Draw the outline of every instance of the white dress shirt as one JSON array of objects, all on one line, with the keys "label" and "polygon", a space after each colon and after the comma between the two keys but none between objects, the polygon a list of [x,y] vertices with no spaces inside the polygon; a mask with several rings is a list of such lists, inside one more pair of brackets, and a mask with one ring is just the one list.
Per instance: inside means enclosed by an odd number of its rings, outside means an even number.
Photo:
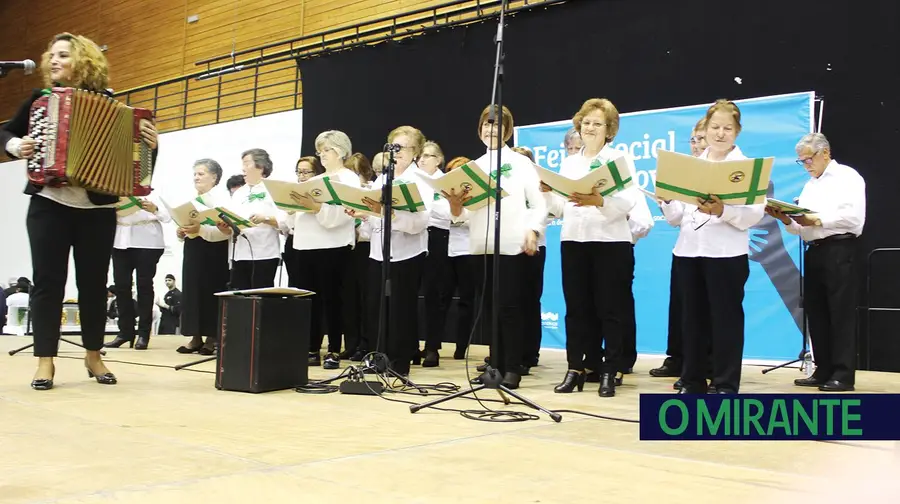
[{"label": "white dress shirt", "polygon": [[279,210],[262,182],[252,186],[246,184],[235,191],[231,198],[231,203],[226,207],[235,212],[243,219],[249,219],[252,215],[256,215],[276,218],[278,224],[275,228],[267,224],[260,224],[241,230],[242,234],[238,239],[234,248],[233,256],[235,261],[262,260],[281,258],[281,251],[280,230],[287,229],[285,213]]},{"label": "white dress shirt", "polygon": [[821,222],[821,226],[802,226],[792,220],[785,228],[789,233],[798,235],[807,242],[835,235],[849,233],[860,236],[863,230],[866,214],[866,188],[864,179],[852,168],[832,160],[818,178],[812,178],[805,184],[798,201],[799,206],[812,210]]},{"label": "white dress shirt", "polygon": [[[355,219],[346,213],[344,207],[338,204],[322,204],[319,212],[315,214],[300,212],[287,216],[287,224],[291,229],[294,236],[293,245],[294,250],[312,250],[337,248],[355,244]],[[360,187],[360,180],[358,175],[346,168],[341,168],[338,172],[319,175],[310,180],[320,179],[324,177],[355,187]]]},{"label": "white dress shirt", "polygon": [[[424,209],[416,212],[394,210],[394,216],[391,222],[391,262],[396,262],[408,260],[428,251],[428,240],[427,227],[430,220],[432,209],[434,205],[433,190],[423,179],[428,176],[413,163],[403,173],[394,177],[395,181],[402,181],[415,184],[424,203]],[[383,219],[369,216],[366,221],[371,233],[371,240],[370,258],[380,262],[383,261],[382,247]],[[371,188],[381,188],[384,184],[384,176],[380,175],[373,183]]]},{"label": "white dress shirt", "polygon": [[467,222],[451,222],[449,231],[448,250],[448,257],[454,257],[470,255],[470,230]]},{"label": "white dress shirt", "polygon": [[647,236],[653,227],[654,223],[653,217],[646,199],[642,193],[635,206],[628,215],[628,221],[632,236],[632,243],[636,244],[638,240]]},{"label": "white dress shirt", "polygon": [[[428,227],[435,227],[440,229],[449,230],[451,222],[450,207],[449,202],[441,196],[439,192],[435,192],[433,198],[433,205]],[[444,175],[444,172],[438,171],[430,177],[433,179],[438,179]]]},{"label": "white dress shirt", "polygon": [[157,214],[141,209],[124,217],[117,212],[117,225],[113,248],[122,250],[131,248],[138,249],[165,249],[165,243],[162,224],[171,222],[171,217],[159,198],[152,194],[148,197],[143,199],[149,200],[157,206]]},{"label": "white dress shirt", "polygon": [[[625,153],[625,166],[618,166],[623,179],[631,176],[634,180],[635,186],[605,197],[603,207],[587,206],[579,207],[556,193],[550,192],[544,193],[551,214],[563,218],[560,241],[591,242],[626,242],[633,243],[633,234],[627,217],[644,197],[636,187],[636,170],[632,157]],[[585,157],[583,148],[579,153],[565,158],[562,162],[559,174],[571,179],[579,179],[591,172],[590,166],[595,160],[604,163],[622,156],[621,152],[607,144],[594,157]]]},{"label": "white dress shirt", "polygon": [[[540,181],[532,162],[526,157],[513,151],[505,145],[501,150],[501,189],[509,195],[501,201],[500,255],[517,255],[525,251],[526,231],[531,230],[540,235],[545,233],[548,212],[546,202],[540,190]],[[452,222],[468,222],[470,231],[470,251],[471,255],[492,254],[494,249],[494,224],[495,200],[491,197],[489,204],[475,211],[464,208],[460,215],[452,218]],[[474,162],[490,175],[497,169],[497,151],[487,150],[485,154]],[[509,164],[509,170],[504,173],[502,168]],[[492,179],[491,188],[497,187]]]},{"label": "white dress shirt", "polygon": [[[721,218],[700,212],[697,205],[685,203],[673,200],[669,203],[661,202],[661,208],[667,220],[671,225],[680,227],[680,232],[672,254],[681,257],[701,257],[720,258],[735,257],[749,254],[749,228],[758,223],[765,214],[765,203],[754,205],[725,205]],[[726,157],[724,161],[747,159],[736,145]],[[698,158],[707,159],[709,148]]]}]

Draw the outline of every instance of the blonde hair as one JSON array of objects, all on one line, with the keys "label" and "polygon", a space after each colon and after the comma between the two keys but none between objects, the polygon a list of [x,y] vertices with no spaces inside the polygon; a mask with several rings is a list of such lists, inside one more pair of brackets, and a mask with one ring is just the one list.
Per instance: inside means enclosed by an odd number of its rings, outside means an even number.
[{"label": "blonde hair", "polygon": [[49,88],[54,85],[51,79],[50,65],[52,45],[60,41],[67,41],[71,44],[72,73],[71,86],[98,92],[103,91],[108,87],[108,75],[109,69],[107,59],[98,46],[91,40],[83,36],[65,32],[56,35],[49,44],[47,50],[42,56],[41,69],[45,86]]},{"label": "blonde hair", "polygon": [[[503,106],[501,110],[503,135],[502,143],[505,144],[513,137],[514,119],[512,113],[506,106]],[[478,136],[481,137],[481,132],[483,124],[487,122],[489,116],[492,109],[492,105],[489,105],[484,108],[479,118],[478,127]],[[496,105],[493,105],[494,109],[496,110]]]},{"label": "blonde hair", "polygon": [[335,130],[331,130],[320,133],[317,137],[314,144],[317,151],[321,152],[323,148],[329,148],[335,150],[338,154],[342,161],[346,161],[352,153],[352,143],[348,136],[343,132]]},{"label": "blonde hair", "polygon": [[593,112],[598,110],[603,113],[607,130],[606,141],[610,142],[614,139],[618,132],[619,126],[619,112],[609,99],[601,98],[595,98],[585,101],[581,108],[575,115],[572,120],[576,131],[581,134],[581,124],[585,116]]},{"label": "blonde hair", "polygon": [[511,150],[520,154],[526,157],[534,163],[535,159],[532,150],[527,147],[518,146],[520,147],[513,147]]},{"label": "blonde hair", "polygon": [[407,136],[413,144],[409,146],[414,148],[414,158],[417,159],[421,155],[425,142],[425,137],[421,131],[411,126],[399,126],[389,133],[387,140],[388,143],[393,143],[395,138],[399,136]]},{"label": "blonde hair", "polygon": [[364,178],[369,181],[374,181],[376,177],[372,165],[367,157],[361,153],[354,153],[344,162],[345,166],[359,176]]},{"label": "blonde hair", "polygon": [[730,114],[736,125],[736,133],[741,133],[741,113],[739,107],[732,101],[725,99],[718,99],[713,105],[709,107],[703,120],[705,123],[703,127],[704,130],[708,129],[709,123],[713,115],[717,112],[723,112]]},{"label": "blonde hair", "polygon": [[447,163],[447,173],[454,169],[458,168],[464,165],[470,161],[470,159],[466,157],[454,157],[451,161]]}]

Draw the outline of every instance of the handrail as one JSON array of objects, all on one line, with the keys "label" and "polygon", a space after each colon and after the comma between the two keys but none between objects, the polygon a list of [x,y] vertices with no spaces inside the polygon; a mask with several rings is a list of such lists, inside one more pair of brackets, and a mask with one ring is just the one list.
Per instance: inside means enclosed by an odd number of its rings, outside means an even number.
[{"label": "handrail", "polygon": [[[453,0],[441,4],[328,30],[297,38],[267,44],[235,53],[235,58],[226,66],[211,68],[210,63],[232,58],[231,54],[202,60],[198,65],[207,65],[204,70],[114,92],[113,96],[129,105],[152,109],[157,114],[157,124],[161,131],[184,129],[213,123],[201,118],[214,116],[214,124],[222,121],[220,112],[243,107],[254,116],[302,107],[299,61],[322,55],[397,39],[419,36],[437,30],[477,23],[499,16],[503,0]],[[507,14],[512,15],[518,12],[570,2],[576,0],[507,0]],[[270,93],[260,100],[259,90],[291,86],[294,92]],[[268,79],[261,84],[260,77],[275,72],[290,72],[281,80]],[[246,90],[222,89],[253,78]],[[268,107],[262,113],[257,110],[260,103],[285,100]],[[252,98],[238,101],[232,97],[252,92]],[[295,63],[262,71],[261,67],[268,67],[290,61]],[[288,45],[287,49],[266,53],[267,49]],[[255,55],[237,62],[236,55]],[[239,113],[223,120],[227,121],[244,115]],[[209,83],[197,82],[209,78]],[[293,96],[293,102],[286,101]],[[8,121],[0,121],[1,126]],[[232,98],[223,103],[223,99]]]},{"label": "handrail", "polygon": [[[424,27],[398,35],[396,30],[421,24],[423,18],[393,23],[389,26],[360,31],[364,27],[411,16],[412,14],[404,13],[374,21],[368,21],[340,28],[336,28],[294,39],[294,42],[304,40],[317,39],[316,43],[309,43],[295,48],[291,41],[268,44],[254,48],[243,50],[235,54],[249,54],[280,45],[291,44],[291,48],[238,61],[237,59],[226,65],[214,68],[207,66],[204,70],[116,92],[119,95],[144,91],[157,87],[199,77],[243,65],[259,66],[294,59],[307,58],[333,50],[332,46],[337,45],[342,49],[348,49],[356,46],[393,38],[400,36],[406,37],[423,33],[437,27],[448,27],[482,21],[499,15],[499,11],[495,13],[487,13],[473,18],[441,23],[436,18],[432,18],[432,26]],[[476,4],[440,14],[441,18],[482,11],[500,5],[502,0],[476,0]],[[508,8],[507,13],[511,14],[538,7],[569,2],[574,0],[508,0],[512,3],[521,3],[521,6]],[[379,39],[362,41],[362,37],[375,35],[386,31],[391,32],[390,36]],[[326,40],[326,35],[354,30],[354,34]],[[231,58],[231,54],[201,61],[208,62]],[[433,11],[438,10],[441,6],[436,6],[411,12]],[[457,0],[448,4],[453,5],[472,2],[474,0]],[[346,45],[347,39],[357,39],[356,44]]]},{"label": "handrail", "polygon": [[865,369],[871,369],[871,311],[881,311],[900,312],[900,307],[886,307],[872,306],[871,294],[872,278],[872,257],[877,254],[888,252],[900,252],[900,248],[895,248],[886,247],[872,249],[867,256],[866,273],[866,305],[864,309],[866,313],[866,335],[865,333],[867,351],[866,356],[866,364]]}]

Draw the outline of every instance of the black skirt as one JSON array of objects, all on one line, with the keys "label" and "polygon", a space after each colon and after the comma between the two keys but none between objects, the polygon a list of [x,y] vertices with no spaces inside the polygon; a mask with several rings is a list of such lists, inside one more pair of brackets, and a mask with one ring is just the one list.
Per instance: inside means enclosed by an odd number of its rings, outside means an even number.
[{"label": "black skirt", "polygon": [[229,278],[228,254],[229,250],[228,241],[210,242],[198,237],[191,239],[185,239],[183,251],[182,310],[181,318],[182,336],[217,336],[218,312],[218,298],[215,293],[224,291]]}]

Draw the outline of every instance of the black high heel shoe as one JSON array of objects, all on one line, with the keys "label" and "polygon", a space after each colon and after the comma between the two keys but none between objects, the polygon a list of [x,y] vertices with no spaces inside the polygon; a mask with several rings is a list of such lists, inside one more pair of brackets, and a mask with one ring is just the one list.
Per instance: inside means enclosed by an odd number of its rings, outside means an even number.
[{"label": "black high heel shoe", "polygon": [[110,372],[108,372],[102,375],[95,375],[90,368],[86,364],[86,367],[89,378],[93,378],[99,383],[105,385],[113,385],[117,383],[117,380],[114,374]]},{"label": "black high heel shoe", "polygon": [[129,348],[134,348],[135,344],[134,338],[130,339],[123,338],[123,337],[118,336],[112,341],[104,344],[103,347],[108,348],[118,348],[127,343],[129,344]]},{"label": "black high heel shoe", "polygon": [[563,381],[553,389],[555,393],[570,393],[577,387],[579,392],[583,391],[586,378],[586,373],[570,370],[566,374]]},{"label": "black high heel shoe", "polygon": [[614,375],[609,373],[603,373],[601,376],[601,385],[597,393],[602,397],[614,397],[616,384]]},{"label": "black high heel shoe", "polygon": [[35,390],[49,390],[53,388],[55,375],[55,364],[53,364],[52,369],[52,377],[49,379],[34,379],[31,383],[31,387]]}]

